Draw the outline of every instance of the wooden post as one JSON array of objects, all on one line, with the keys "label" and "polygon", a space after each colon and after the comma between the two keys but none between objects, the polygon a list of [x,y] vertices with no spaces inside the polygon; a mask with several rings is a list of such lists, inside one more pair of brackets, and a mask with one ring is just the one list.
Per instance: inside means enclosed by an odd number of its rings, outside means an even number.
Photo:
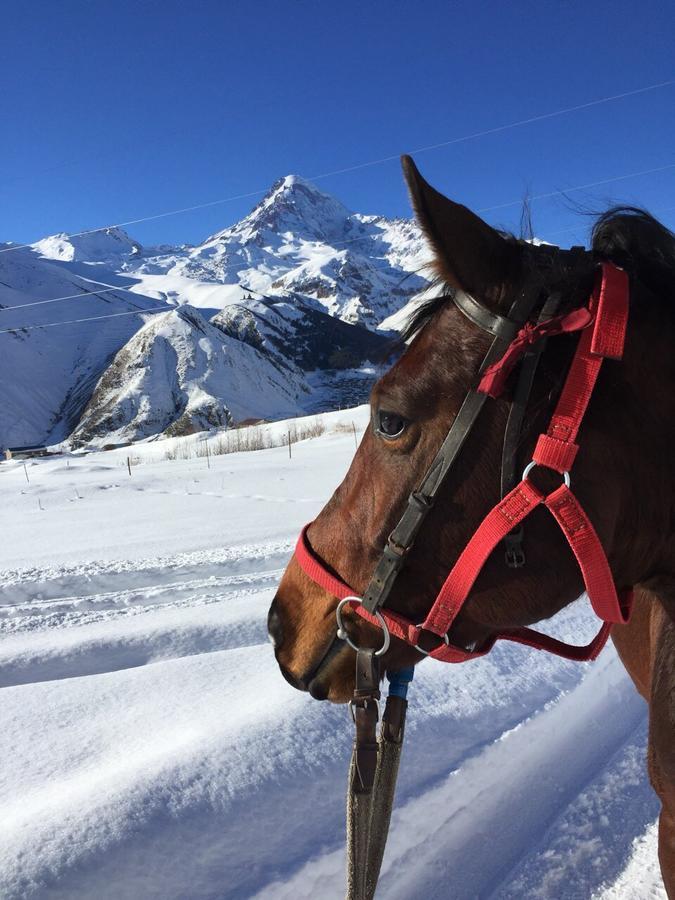
[{"label": "wooden post", "polygon": [[352,426],[354,437],[355,444],[355,448],[358,449],[358,443],[356,429],[354,421],[352,421]]},{"label": "wooden post", "polygon": [[291,438],[290,429],[288,432],[288,445],[289,459],[293,458],[292,457],[291,442]]},{"label": "wooden post", "polygon": [[206,441],[206,450],[207,468],[210,469],[210,454],[208,441]]},{"label": "wooden post", "polygon": [[131,457],[127,456],[127,466],[129,475],[131,478],[131,467],[130,458]]},{"label": "wooden post", "polygon": [[30,483],[26,465],[25,461],[23,464],[23,466],[26,479],[27,482]]},{"label": "wooden post", "polygon": [[42,505],[41,500],[38,496],[38,501],[39,509],[44,511],[44,507]]}]

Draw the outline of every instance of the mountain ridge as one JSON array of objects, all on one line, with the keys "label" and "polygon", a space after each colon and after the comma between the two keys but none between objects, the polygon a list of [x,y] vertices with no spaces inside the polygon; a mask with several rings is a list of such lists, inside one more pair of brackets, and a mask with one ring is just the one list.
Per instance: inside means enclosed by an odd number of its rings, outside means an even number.
[{"label": "mountain ridge", "polygon": [[[119,226],[74,235],[56,234],[0,255],[0,318],[8,332],[0,336],[0,447],[65,441],[104,444],[107,431],[118,440],[136,440],[173,430],[223,427],[244,417],[270,418],[341,405],[348,384],[350,402],[363,402],[373,375],[332,379],[308,374],[355,368],[383,359],[389,345],[388,333],[378,333],[378,326],[428,285],[418,272],[428,252],[419,229],[412,221],[357,213],[300,176],[289,175],[277,180],[247,216],[194,245],[145,247]],[[152,320],[182,309],[171,321],[163,349],[154,351],[136,336],[153,333]],[[145,385],[146,413],[129,412],[130,384]],[[229,355],[247,375],[244,380],[225,377],[222,357]],[[264,404],[255,395],[255,383],[275,401]],[[257,382],[256,366],[268,376],[267,388]],[[171,405],[166,385],[180,385]],[[193,371],[184,363],[189,357],[202,361]],[[127,414],[105,417],[116,405]],[[147,413],[153,402],[162,415]]]}]

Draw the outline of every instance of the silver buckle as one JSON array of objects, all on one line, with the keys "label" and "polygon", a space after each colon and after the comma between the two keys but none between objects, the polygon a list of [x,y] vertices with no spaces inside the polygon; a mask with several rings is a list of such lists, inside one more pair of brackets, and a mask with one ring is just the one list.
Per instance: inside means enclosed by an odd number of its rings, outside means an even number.
[{"label": "silver buckle", "polygon": [[[429,656],[431,653],[440,648],[436,647],[429,651],[427,651],[422,648],[417,644],[415,644],[414,648],[425,656]],[[446,646],[449,646],[449,637],[447,633],[443,636],[443,640]],[[422,624],[420,623],[415,627],[422,630]],[[437,637],[441,636],[435,635]]]},{"label": "silver buckle", "polygon": [[[346,641],[351,648],[358,652],[361,648],[354,644],[344,627],[342,619],[342,609],[348,603],[354,603],[363,604],[363,600],[355,596],[348,596],[340,601],[336,609],[336,616],[338,628],[337,633],[337,637],[342,640]],[[390,633],[385,620],[378,610],[375,610],[374,615],[383,631],[384,635],[383,646],[375,652],[375,656],[381,656],[385,654],[390,646]]]},{"label": "silver buckle", "polygon": [[[522,475],[522,481],[526,480],[531,470],[538,465],[539,465],[536,461],[532,460],[525,468]],[[562,475],[564,483],[567,488],[570,488],[571,482],[570,475],[569,471],[563,471]]]}]

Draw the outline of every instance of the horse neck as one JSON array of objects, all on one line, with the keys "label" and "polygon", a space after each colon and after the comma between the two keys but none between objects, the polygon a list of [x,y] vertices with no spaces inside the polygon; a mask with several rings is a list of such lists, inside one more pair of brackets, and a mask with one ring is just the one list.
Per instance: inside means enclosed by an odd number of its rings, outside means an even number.
[{"label": "horse neck", "polygon": [[672,596],[672,607],[675,614],[675,307],[675,291],[671,290],[670,296],[657,298],[650,292],[637,286],[631,299],[631,317],[624,361],[624,376],[613,404],[618,412],[618,446],[624,456],[622,469],[625,482],[617,532],[619,549],[629,564],[634,581],[654,589],[658,581],[660,593],[669,585],[667,593]]}]

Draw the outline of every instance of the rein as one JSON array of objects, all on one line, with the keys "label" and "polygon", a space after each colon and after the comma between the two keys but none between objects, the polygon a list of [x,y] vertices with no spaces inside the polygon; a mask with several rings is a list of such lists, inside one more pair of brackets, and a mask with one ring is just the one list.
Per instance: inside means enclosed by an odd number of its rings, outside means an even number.
[{"label": "rein", "polygon": [[[388,651],[392,634],[424,655],[446,662],[461,662],[485,655],[502,638],[578,661],[594,660],[606,644],[612,623],[627,623],[631,611],[632,591],[617,592],[605,552],[588,516],[572,491],[570,472],[579,448],[576,440],[604,359],[622,359],[629,311],[629,280],[624,271],[609,263],[601,263],[588,305],[556,316],[559,298],[552,294],[545,301],[536,322],[528,321],[540,298],[540,290],[520,296],[505,317],[491,312],[469,295],[459,293],[452,299],[467,318],[495,337],[480,367],[478,387],[468,393],[438,453],[390,535],[365,593],[360,597],[325,565],[311,548],[305,525],[295,549],[295,558],[309,579],[340,600],[336,612],[339,637],[356,650],[356,687],[351,706],[356,728],[348,798],[348,899],[369,900],[374,894],[389,823],[405,721],[405,692],[398,686],[388,697],[379,742],[376,736],[380,677],[379,660]],[[586,646],[574,646],[526,627],[511,627],[492,635],[479,649],[452,645],[448,633],[469,597],[475,581],[495,548],[505,541],[507,565],[518,568],[526,562],[522,549],[522,523],[539,505],[549,509],[577,560],[591,605],[602,624],[596,636]],[[419,624],[384,606],[424,521],[488,397],[500,397],[510,372],[524,356],[506,428],[502,464],[502,497],[481,522],[450,571],[424,621]],[[514,487],[515,453],[525,410],[545,340],[557,334],[581,333],[559,400],[545,432],[538,437],[532,458]],[[383,645],[375,651],[354,645],[342,623],[344,606],[383,630]],[[564,483],[546,495],[528,477],[537,465],[561,474]],[[388,675],[394,684],[410,682],[413,670]],[[428,650],[419,645],[423,634],[432,635],[439,642]]]}]

